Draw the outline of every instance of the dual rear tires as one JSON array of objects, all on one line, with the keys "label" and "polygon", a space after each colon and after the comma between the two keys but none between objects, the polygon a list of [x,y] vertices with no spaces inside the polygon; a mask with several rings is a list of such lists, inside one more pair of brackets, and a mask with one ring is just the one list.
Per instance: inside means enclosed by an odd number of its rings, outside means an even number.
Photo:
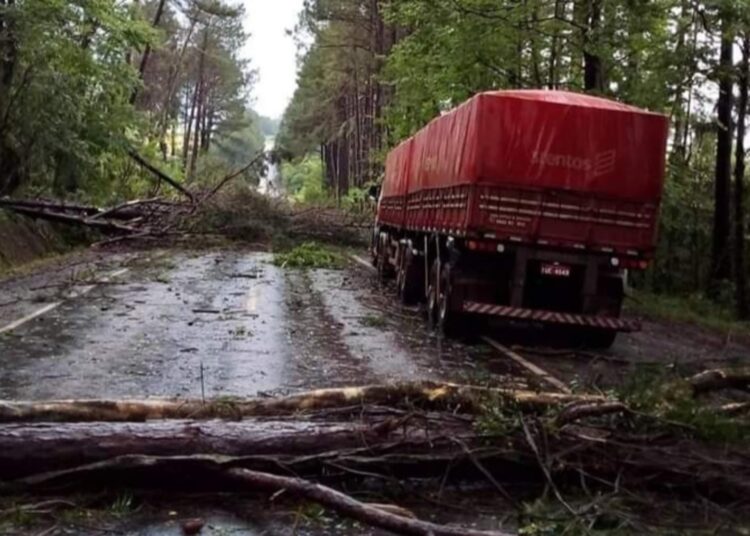
[{"label": "dual rear tires", "polygon": [[449,263],[441,263],[435,260],[430,271],[429,279],[430,283],[427,292],[426,314],[428,325],[430,329],[448,337],[457,337],[463,334],[465,327],[464,315],[456,311],[453,306],[454,290],[452,282],[451,269]]},{"label": "dual rear tires", "polygon": [[399,266],[397,271],[396,280],[397,291],[400,301],[405,305],[414,305],[421,301],[424,296],[424,281],[422,263],[422,258],[415,253],[410,244],[406,244],[399,258]]},{"label": "dual rear tires", "polygon": [[[406,240],[396,245],[386,233],[382,233],[377,237],[373,251],[373,263],[377,270],[379,280],[383,283],[395,277],[396,290],[401,303],[410,306],[425,301],[425,315],[430,329],[447,336],[454,337],[460,335],[464,326],[462,315],[452,308],[453,290],[450,263],[434,260],[427,279],[429,285],[425,290],[425,269],[423,253],[414,249],[412,244]],[[395,256],[396,266],[391,262]]]}]

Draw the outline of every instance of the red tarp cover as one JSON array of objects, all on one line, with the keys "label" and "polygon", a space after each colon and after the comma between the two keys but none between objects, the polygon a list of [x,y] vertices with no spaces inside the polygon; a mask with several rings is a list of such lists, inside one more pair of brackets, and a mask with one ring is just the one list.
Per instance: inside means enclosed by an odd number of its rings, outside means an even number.
[{"label": "red tarp cover", "polygon": [[[601,98],[560,91],[521,90],[482,93],[432,122],[414,136],[407,193],[436,188],[470,184],[561,190],[592,194],[598,197],[641,202],[658,202],[662,191],[668,122],[664,116]],[[397,173],[386,171],[383,196],[403,195],[403,143],[390,167],[399,169]]]},{"label": "red tarp cover", "polygon": [[386,179],[382,187],[382,195],[386,197],[406,195],[412,144],[412,139],[407,139],[391,151],[386,158],[385,172]]}]

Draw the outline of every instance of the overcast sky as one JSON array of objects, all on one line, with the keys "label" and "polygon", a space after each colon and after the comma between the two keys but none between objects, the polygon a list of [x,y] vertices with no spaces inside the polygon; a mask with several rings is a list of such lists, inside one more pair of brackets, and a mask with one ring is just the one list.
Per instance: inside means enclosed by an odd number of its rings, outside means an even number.
[{"label": "overcast sky", "polygon": [[253,67],[259,71],[259,79],[253,93],[254,107],[260,114],[272,117],[280,117],[293,94],[296,84],[296,48],[293,38],[287,34],[287,30],[293,29],[304,0],[244,0],[247,14],[244,28],[252,35],[243,50],[243,56],[251,59]]}]

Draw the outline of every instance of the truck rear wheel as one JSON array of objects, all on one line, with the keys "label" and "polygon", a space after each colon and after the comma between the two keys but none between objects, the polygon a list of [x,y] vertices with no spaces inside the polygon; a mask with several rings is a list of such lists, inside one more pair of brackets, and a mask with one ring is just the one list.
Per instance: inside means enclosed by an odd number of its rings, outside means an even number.
[{"label": "truck rear wheel", "polygon": [[385,282],[393,276],[393,269],[390,263],[389,246],[390,237],[386,233],[382,233],[378,242],[377,261],[377,270],[379,279],[381,282]]},{"label": "truck rear wheel", "polygon": [[439,297],[437,291],[437,274],[439,273],[440,261],[436,259],[433,264],[429,274],[429,280],[427,292],[426,311],[426,316],[428,327],[432,330],[438,329],[439,319]]},{"label": "truck rear wheel", "polygon": [[[463,335],[465,326],[465,316],[451,309],[452,294],[453,290],[451,285],[450,268],[449,263],[443,263],[436,259],[430,271],[429,284],[427,295],[426,314],[429,328],[451,338]],[[440,283],[438,286],[438,274],[440,274]]]},{"label": "truck rear wheel", "polygon": [[404,305],[411,305],[418,302],[423,294],[423,280],[421,267],[411,248],[408,246],[402,255],[397,278],[397,286],[399,298]]}]

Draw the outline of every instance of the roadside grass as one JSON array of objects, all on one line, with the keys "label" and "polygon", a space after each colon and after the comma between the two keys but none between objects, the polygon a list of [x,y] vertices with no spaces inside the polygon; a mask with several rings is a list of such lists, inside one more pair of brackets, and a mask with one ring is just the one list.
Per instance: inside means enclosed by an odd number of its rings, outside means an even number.
[{"label": "roadside grass", "polygon": [[382,315],[371,314],[361,317],[359,320],[360,324],[366,327],[382,329],[388,325],[388,320]]},{"label": "roadside grass", "polygon": [[713,302],[702,295],[696,294],[684,296],[656,294],[640,290],[631,292],[626,303],[626,307],[628,311],[651,318],[691,324],[726,334],[750,334],[750,322],[737,320],[730,308]]},{"label": "roadside grass", "polygon": [[343,268],[346,263],[346,258],[343,253],[333,248],[317,242],[309,241],[295,247],[289,251],[276,253],[272,262],[277,266],[284,268],[312,268],[339,269]]},{"label": "roadside grass", "polygon": [[64,264],[76,258],[86,248],[80,247],[75,248],[61,253],[54,253],[15,265],[7,265],[0,263],[0,280],[5,280],[28,275],[38,271]]}]

